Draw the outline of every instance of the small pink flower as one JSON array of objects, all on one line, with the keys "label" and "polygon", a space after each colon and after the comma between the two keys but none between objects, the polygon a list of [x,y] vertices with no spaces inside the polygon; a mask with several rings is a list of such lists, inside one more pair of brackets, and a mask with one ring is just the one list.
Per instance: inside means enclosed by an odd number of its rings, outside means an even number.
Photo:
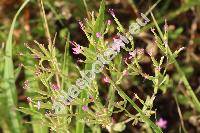
[{"label": "small pink flower", "polygon": [[108,11],[114,18],[115,16],[114,9],[109,9]]},{"label": "small pink flower", "polygon": [[83,107],[82,105],[82,110],[85,111],[89,110],[88,109],[88,106],[84,105]]},{"label": "small pink flower", "polygon": [[124,57],[123,60],[125,63],[128,63],[128,58],[126,57]]},{"label": "small pink flower", "polygon": [[34,57],[34,59],[39,59],[40,57],[39,56],[35,54]]},{"label": "small pink flower", "polygon": [[78,59],[77,62],[78,63],[82,63],[85,62],[81,59]]},{"label": "small pink flower", "polygon": [[91,99],[95,98],[91,95],[89,95],[89,98]]},{"label": "small pink flower", "polygon": [[55,89],[55,91],[60,89],[60,87],[56,84],[52,84],[51,86],[54,91]]},{"label": "small pink flower", "polygon": [[109,19],[108,21],[107,19],[107,24],[110,25],[111,25],[112,21]]},{"label": "small pink flower", "polygon": [[33,102],[31,101],[33,100],[29,97],[27,97],[28,104],[29,103]]},{"label": "small pink flower", "polygon": [[77,48],[72,48],[74,54],[80,54],[82,51],[80,46],[75,47]]},{"label": "small pink flower", "polygon": [[94,102],[94,97],[90,95],[89,97],[90,101],[90,102]]},{"label": "small pink flower", "polygon": [[151,32],[154,33],[155,33],[155,28],[151,28]]},{"label": "small pink flower", "polygon": [[160,65],[159,67],[158,65],[155,69],[158,71],[162,70],[161,69]]},{"label": "small pink flower", "polygon": [[163,42],[166,48],[168,45],[168,40],[164,40],[164,42]]},{"label": "small pink flower", "polygon": [[82,51],[81,46],[76,43],[77,42],[71,41],[70,40],[70,45],[71,43],[74,47],[75,45],[75,48],[72,48],[74,54],[80,54]]},{"label": "small pink flower", "polygon": [[130,52],[129,53],[130,57],[128,58],[131,59],[135,57],[137,53],[135,49],[134,51]]},{"label": "small pink flower", "polygon": [[97,38],[100,38],[101,37],[101,33],[97,32],[96,35]]},{"label": "small pink flower", "polygon": [[162,118],[160,118],[157,122],[156,120],[156,125],[160,126],[159,127],[164,129],[167,128],[167,120],[165,120]]},{"label": "small pink flower", "polygon": [[112,117],[111,119],[112,123],[116,123],[116,120]]},{"label": "small pink flower", "polygon": [[103,82],[108,83],[110,83],[110,79],[106,76],[104,77],[103,78]]},{"label": "small pink flower", "polygon": [[123,76],[128,76],[128,71],[126,70],[124,71],[123,72]]}]

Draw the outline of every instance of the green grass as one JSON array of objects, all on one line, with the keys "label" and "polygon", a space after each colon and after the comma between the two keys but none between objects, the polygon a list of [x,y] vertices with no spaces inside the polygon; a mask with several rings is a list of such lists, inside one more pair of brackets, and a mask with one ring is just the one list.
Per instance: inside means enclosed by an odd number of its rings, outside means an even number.
[{"label": "green grass", "polygon": [[14,69],[12,56],[13,46],[13,41],[12,43],[13,37],[13,33],[17,18],[22,10],[27,5],[30,0],[26,0],[22,5],[15,15],[12,23],[6,44],[5,55],[5,62],[4,71],[4,75],[3,77],[5,82],[4,83],[3,88],[5,88],[6,92],[6,96],[7,106],[6,110],[8,110],[4,113],[7,113],[8,119],[8,126],[11,132],[14,133],[20,133],[22,129],[20,121],[19,122],[20,117],[16,110],[17,106],[17,93],[15,85]]}]

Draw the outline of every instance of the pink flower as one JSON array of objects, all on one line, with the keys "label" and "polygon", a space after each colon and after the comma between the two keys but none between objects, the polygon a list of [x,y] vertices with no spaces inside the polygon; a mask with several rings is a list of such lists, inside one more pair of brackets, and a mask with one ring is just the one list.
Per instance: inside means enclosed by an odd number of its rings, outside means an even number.
[{"label": "pink flower", "polygon": [[130,52],[129,53],[130,57],[128,58],[131,59],[135,57],[137,52],[136,51],[135,49],[134,51]]},{"label": "pink flower", "polygon": [[80,54],[82,51],[81,46],[76,43],[77,42],[71,41],[69,42],[74,46],[76,47],[74,48],[72,48],[74,54]]},{"label": "pink flower", "polygon": [[166,48],[168,45],[168,40],[164,40],[164,42],[163,42]]},{"label": "pink flower", "polygon": [[156,120],[156,125],[160,126],[159,127],[164,129],[167,128],[167,120],[165,120],[162,118],[160,118],[157,122]]},{"label": "pink flower", "polygon": [[90,95],[89,97],[90,101],[90,102],[94,102],[94,97]]},{"label": "pink flower", "polygon": [[101,33],[97,32],[96,35],[97,38],[100,38],[101,37]]},{"label": "pink flower", "polygon": [[82,51],[80,46],[76,46],[78,47],[72,48],[74,54],[80,54]]},{"label": "pink flower", "polygon": [[107,19],[107,24],[110,25],[111,25],[112,21],[109,19],[108,21]]},{"label": "pink flower", "polygon": [[78,59],[77,62],[78,63],[80,63],[85,62],[81,59]]},{"label": "pink flower", "polygon": [[126,57],[124,57],[123,60],[125,63],[128,63],[128,58]]},{"label": "pink flower", "polygon": [[82,105],[82,110],[85,111],[89,110],[88,109],[88,106],[84,105],[83,107]]},{"label": "pink flower", "polygon": [[34,57],[34,59],[39,59],[40,57],[39,56],[35,54]]},{"label": "pink flower", "polygon": [[126,70],[124,71],[123,72],[123,76],[128,76],[128,71]]},{"label": "pink flower", "polygon": [[114,18],[115,16],[114,9],[109,9],[108,11]]},{"label": "pink flower", "polygon": [[52,84],[51,87],[55,90],[59,90],[61,88],[56,84]]},{"label": "pink flower", "polygon": [[109,78],[105,76],[104,78],[103,76],[103,82],[108,83],[110,83],[110,79]]},{"label": "pink flower", "polygon": [[151,28],[151,32],[154,33],[155,33],[155,28]]},{"label": "pink flower", "polygon": [[33,102],[31,101],[33,100],[29,97],[27,97],[28,104],[29,103]]},{"label": "pink flower", "polygon": [[159,71],[161,70],[161,67],[159,66],[155,68],[158,72]]},{"label": "pink flower", "polygon": [[112,123],[116,123],[116,120],[112,117],[111,119]]}]

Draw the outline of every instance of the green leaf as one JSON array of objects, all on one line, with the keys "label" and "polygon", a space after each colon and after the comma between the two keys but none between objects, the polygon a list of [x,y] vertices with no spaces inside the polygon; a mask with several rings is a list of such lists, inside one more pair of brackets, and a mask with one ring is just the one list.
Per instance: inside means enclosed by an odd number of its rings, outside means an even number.
[{"label": "green leaf", "polygon": [[26,114],[33,115],[41,116],[42,118],[42,114],[37,111],[36,111],[32,109],[21,107],[18,109],[17,110]]},{"label": "green leaf", "polygon": [[102,0],[101,5],[99,10],[99,14],[96,20],[94,31],[96,35],[97,32],[101,32],[102,33],[104,29],[105,25],[104,23],[105,15],[105,2],[106,1]]},{"label": "green leaf", "polygon": [[2,86],[6,89],[7,105],[7,110],[9,110],[7,113],[7,114],[9,118],[9,125],[10,131],[13,133],[19,133],[21,132],[19,120],[19,116],[13,108],[14,107],[16,106],[17,102],[17,96],[15,84],[15,79],[13,63],[12,56],[12,44],[13,46],[12,39],[13,33],[17,18],[22,10],[27,5],[30,0],[26,0],[22,5],[15,15],[12,23],[11,26],[8,37],[6,44],[6,48],[5,52],[6,56],[5,58],[4,75],[4,80],[9,82],[4,82],[4,86]]}]

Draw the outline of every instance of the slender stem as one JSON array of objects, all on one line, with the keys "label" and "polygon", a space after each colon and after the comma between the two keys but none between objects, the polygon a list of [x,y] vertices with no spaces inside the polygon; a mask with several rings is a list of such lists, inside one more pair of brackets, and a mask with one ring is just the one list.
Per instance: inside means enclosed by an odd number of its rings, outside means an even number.
[{"label": "slender stem", "polygon": [[86,1],[87,0],[83,0],[84,5],[86,12],[88,18],[90,18],[90,16],[88,8]]},{"label": "slender stem", "polygon": [[52,46],[53,44],[51,38],[50,31],[49,30],[47,21],[44,8],[43,1],[44,0],[40,0],[41,7],[42,11],[42,15],[44,20],[44,26],[46,30],[46,34],[48,39],[49,39],[49,42]]},{"label": "slender stem", "polygon": [[187,131],[185,127],[182,114],[180,108],[178,104],[178,102],[176,94],[175,93],[174,97],[177,107],[178,113],[180,118],[182,129],[183,127],[183,132],[186,133],[187,133]]},{"label": "slender stem", "polygon": [[[132,105],[135,110],[136,108],[136,110],[140,115],[144,122],[145,122],[157,133],[162,133],[162,130],[151,121],[143,112],[133,101],[133,100],[129,98],[126,94],[127,93],[122,92],[124,91],[122,90],[110,79],[110,83],[112,84],[113,88],[117,90],[118,94],[125,100],[129,101],[131,105]],[[108,75],[106,73],[102,72],[104,74],[108,77]]]},{"label": "slender stem", "polygon": [[[168,47],[167,49],[169,53],[170,59],[171,57],[174,62],[174,64],[177,70],[180,75],[183,82],[187,90],[194,105],[196,109],[196,110],[200,112],[200,103],[191,87],[185,75],[177,61],[174,57],[172,52],[170,48]],[[159,33],[159,35],[160,35],[163,42],[165,41],[164,38],[164,36],[159,26],[158,25],[158,24],[154,17],[152,13],[151,14],[151,15],[153,19],[155,25]]]},{"label": "slender stem", "polygon": [[189,83],[184,73],[180,67],[177,61],[176,62],[176,59],[174,63],[177,70],[180,75],[185,86],[188,91],[189,94],[191,98],[193,103],[197,110],[198,111],[200,112],[200,103],[196,96]]},{"label": "slender stem", "polygon": [[116,88],[118,92],[119,95],[125,100],[129,101],[130,103],[137,111],[141,116],[144,121],[151,127],[153,128],[156,133],[162,133],[161,129],[159,128],[146,116],[145,115],[139,107],[125,94],[121,89],[117,88]]},{"label": "slender stem", "polygon": [[[85,124],[81,119],[77,117],[76,128],[76,133],[84,133]],[[86,98],[87,98],[87,94],[86,90],[83,90],[81,93],[81,99]],[[82,116],[84,112],[83,111],[81,106],[80,105],[77,109],[77,113],[81,114],[79,115]]]}]

